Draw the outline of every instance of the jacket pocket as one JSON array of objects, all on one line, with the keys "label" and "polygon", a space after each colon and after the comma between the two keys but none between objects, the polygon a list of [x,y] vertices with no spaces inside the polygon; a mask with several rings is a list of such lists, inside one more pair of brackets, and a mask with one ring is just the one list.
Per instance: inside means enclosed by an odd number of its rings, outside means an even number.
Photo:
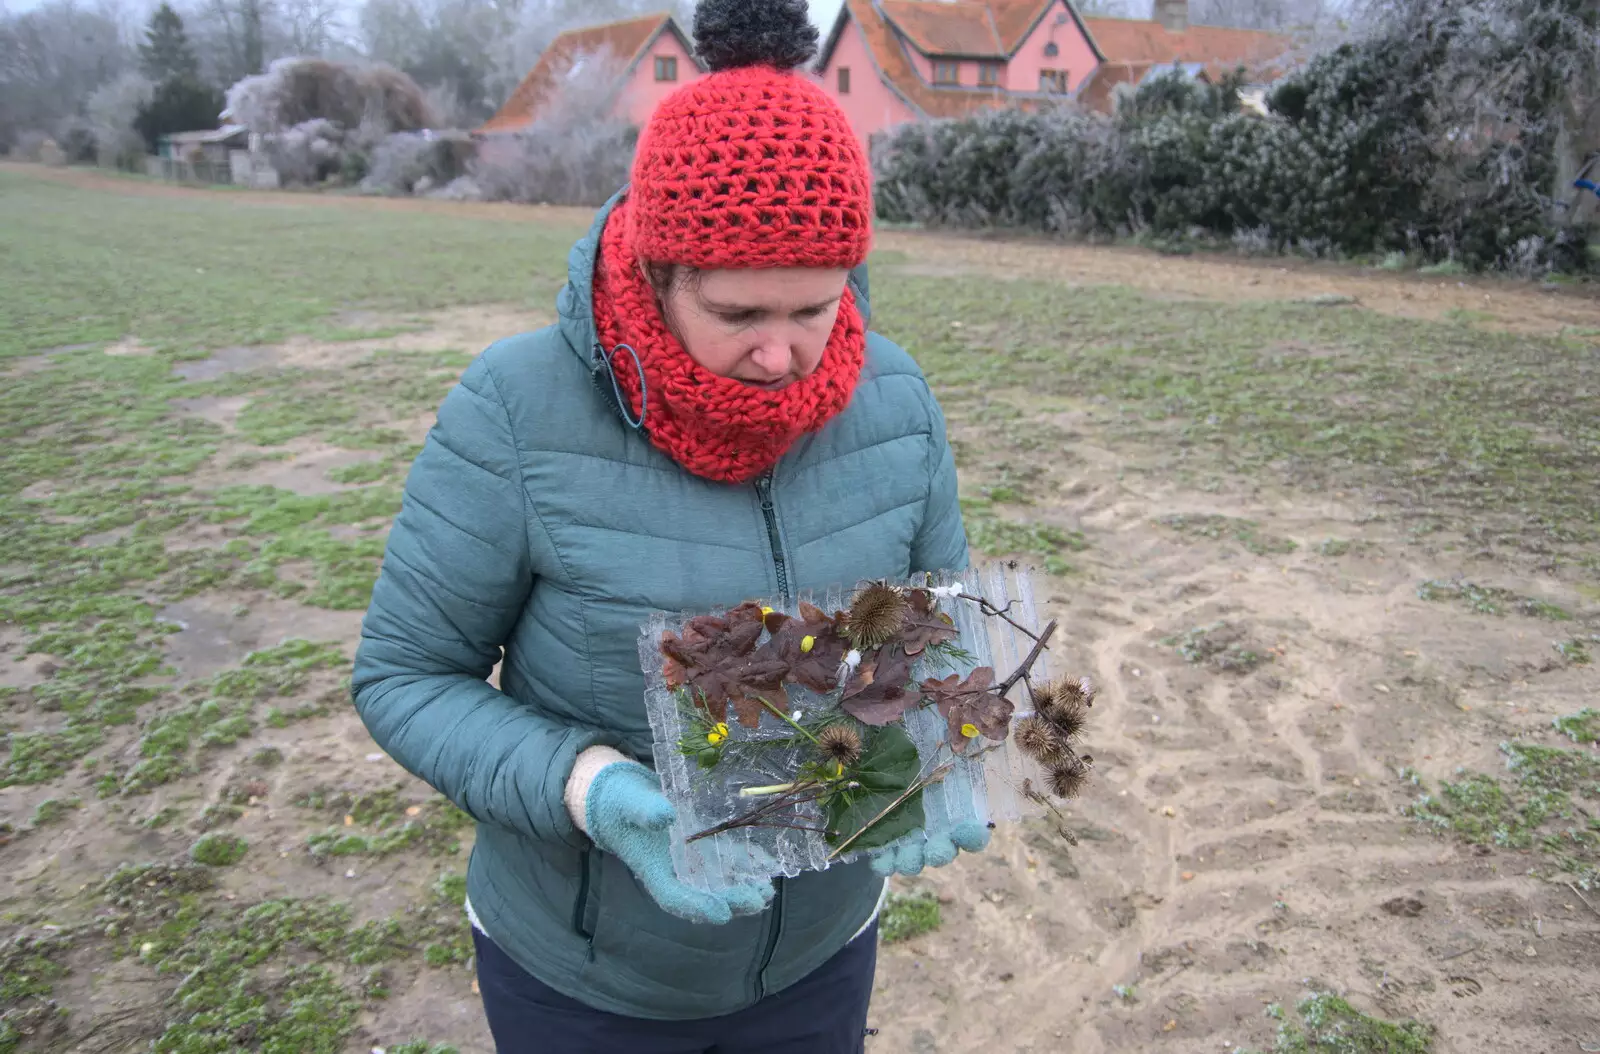
[{"label": "jacket pocket", "polygon": [[573,929],[588,943],[588,959],[593,960],[595,939],[600,917],[600,905],[601,901],[600,876],[602,853],[592,847],[581,852],[580,859],[578,888],[573,911]]}]

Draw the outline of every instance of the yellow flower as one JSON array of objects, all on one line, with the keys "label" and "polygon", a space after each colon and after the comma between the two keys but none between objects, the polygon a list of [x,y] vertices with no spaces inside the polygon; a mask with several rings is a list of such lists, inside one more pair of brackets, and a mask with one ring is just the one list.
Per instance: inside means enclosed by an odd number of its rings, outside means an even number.
[{"label": "yellow flower", "polygon": [[804,653],[808,653],[813,650],[815,643],[815,637],[808,635],[801,640],[800,650]]},{"label": "yellow flower", "polygon": [[966,723],[961,726],[961,733],[968,739],[976,738],[981,734],[979,728],[971,723]]},{"label": "yellow flower", "polygon": [[769,606],[763,606],[760,611],[764,617],[774,613],[774,609]]},{"label": "yellow flower", "polygon": [[713,746],[717,745],[726,740],[728,733],[728,726],[724,723],[718,723],[706,736],[707,742]]}]

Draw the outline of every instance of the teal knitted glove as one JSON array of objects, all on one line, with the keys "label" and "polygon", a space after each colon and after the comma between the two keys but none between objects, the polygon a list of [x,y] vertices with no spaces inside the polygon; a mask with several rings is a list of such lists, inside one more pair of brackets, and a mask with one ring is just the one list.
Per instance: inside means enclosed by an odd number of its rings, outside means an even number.
[{"label": "teal knitted glove", "polygon": [[952,862],[961,850],[977,853],[987,847],[990,835],[987,825],[976,821],[966,821],[955,825],[948,830],[920,838],[913,835],[869,853],[869,860],[873,871],[881,876],[918,874],[926,867],[942,867]]},{"label": "teal knitted glove", "polygon": [[681,882],[675,875],[670,851],[670,829],[676,818],[675,808],[661,792],[658,775],[642,764],[617,762],[602,768],[590,784],[584,808],[587,831],[597,846],[622,860],[661,909],[694,923],[724,924],[737,915],[758,914],[769,906],[775,892],[770,881],[740,884],[718,894],[698,890]]}]

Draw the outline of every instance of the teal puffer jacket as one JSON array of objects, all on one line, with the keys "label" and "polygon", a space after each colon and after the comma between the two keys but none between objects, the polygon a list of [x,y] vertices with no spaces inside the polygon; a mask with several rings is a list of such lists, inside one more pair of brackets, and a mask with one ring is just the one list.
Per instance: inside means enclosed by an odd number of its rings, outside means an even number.
[{"label": "teal puffer jacket", "polygon": [[[756,485],[721,485],[690,475],[627,425],[596,362],[590,279],[608,206],[573,252],[556,326],[497,342],[478,358],[447,398],[410,475],[364,625],[353,676],[354,703],[376,742],[404,767],[435,787],[478,822],[468,878],[469,900],[485,931],[524,969],[562,993],[602,1010],[643,1018],[688,1019],[727,1015],[797,981],[838,952],[872,913],[883,884],[863,862],[781,881],[769,911],[719,926],[689,924],[659,910],[619,861],[592,846],[563,806],[563,788],[577,752],[597,744],[610,744],[649,763],[653,754],[636,646],[650,610],[702,610],[871,578],[966,565],[967,550],[943,416],[915,362],[889,341],[871,335],[863,375],[850,405],[820,432],[800,440]],[[504,649],[500,690],[485,681]],[[867,309],[864,271],[852,276],[864,314]]]}]

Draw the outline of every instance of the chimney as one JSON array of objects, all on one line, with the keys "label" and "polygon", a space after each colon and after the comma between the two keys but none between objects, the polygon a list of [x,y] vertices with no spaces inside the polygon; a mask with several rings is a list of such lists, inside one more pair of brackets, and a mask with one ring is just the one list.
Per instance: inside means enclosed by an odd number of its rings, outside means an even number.
[{"label": "chimney", "polygon": [[1189,26],[1188,0],[1153,0],[1153,18],[1169,31],[1178,32],[1186,31]]}]

